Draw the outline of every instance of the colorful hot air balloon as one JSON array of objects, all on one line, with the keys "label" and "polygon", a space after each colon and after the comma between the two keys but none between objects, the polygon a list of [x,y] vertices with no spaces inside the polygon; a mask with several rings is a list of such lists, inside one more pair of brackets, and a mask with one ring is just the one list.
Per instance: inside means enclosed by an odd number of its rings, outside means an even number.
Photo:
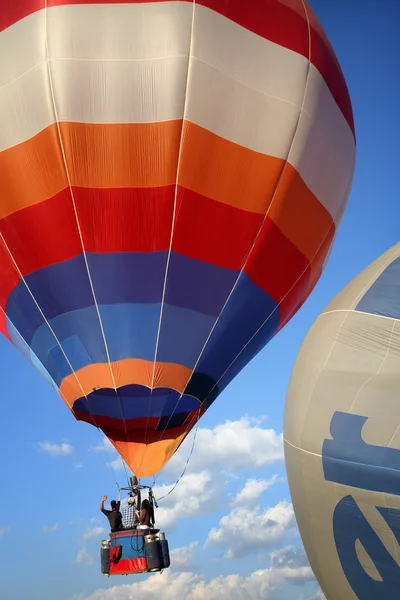
[{"label": "colorful hot air balloon", "polygon": [[399,544],[400,538],[400,243],[368,267],[340,292],[319,316],[310,330],[296,360],[289,386],[285,418],[285,455],[291,494],[300,531],[310,562],[324,593],[329,600],[394,600],[399,598],[400,588]]},{"label": "colorful hot air balloon", "polygon": [[76,417],[102,429],[138,477],[153,474],[167,462],[197,420],[231,380],[297,311],[317,282],[347,200],[354,167],[355,143],[351,104],[339,64],[313,12],[303,0],[215,0],[185,1],[0,0],[0,51],[3,58],[0,74],[0,250],[2,331],[53,384]]}]

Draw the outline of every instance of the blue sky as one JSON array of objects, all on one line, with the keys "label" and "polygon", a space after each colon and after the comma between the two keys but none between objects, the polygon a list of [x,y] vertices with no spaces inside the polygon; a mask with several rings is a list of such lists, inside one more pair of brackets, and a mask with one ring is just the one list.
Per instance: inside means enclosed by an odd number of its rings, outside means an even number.
[{"label": "blue sky", "polygon": [[[5,339],[0,339],[2,386],[2,433],[0,437],[1,469],[0,487],[3,509],[0,516],[1,597],[10,600],[123,600],[139,596],[152,600],[162,591],[164,598],[185,598],[196,584],[210,598],[262,597],[266,600],[295,600],[316,598],[318,588],[307,567],[293,516],[285,474],[281,437],[286,389],[295,357],[313,320],[338,291],[362,269],[399,239],[397,136],[399,129],[398,57],[400,52],[397,28],[398,0],[310,0],[334,47],[348,83],[354,111],[357,137],[357,161],[352,191],[328,266],[310,299],[283,331],[247,366],[202,419],[193,454],[185,477],[157,514],[167,527],[175,568],[161,575],[107,579],[101,576],[98,563],[99,543],[104,536],[105,519],[98,508],[101,495],[116,496],[116,479],[124,484],[125,476],[115,453],[104,447],[103,437],[92,427],[75,421],[52,389]],[[191,436],[156,483],[168,486],[174,482],[191,449]],[[249,518],[254,519],[253,536],[248,540],[239,524]],[[254,531],[269,519],[276,523],[258,538]],[[122,585],[128,586],[107,592],[103,590]],[[262,578],[251,574],[262,569]],[[112,475],[105,462],[113,463]],[[243,506],[253,509],[251,518]],[[37,413],[38,399],[42,410]]]}]

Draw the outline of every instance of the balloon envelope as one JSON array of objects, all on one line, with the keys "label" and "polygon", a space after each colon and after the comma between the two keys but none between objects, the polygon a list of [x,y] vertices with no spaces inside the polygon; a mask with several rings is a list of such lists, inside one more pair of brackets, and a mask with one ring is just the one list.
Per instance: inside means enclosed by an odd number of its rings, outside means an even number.
[{"label": "balloon envelope", "polygon": [[284,427],[285,455],[290,488],[299,529],[312,567],[328,600],[367,600],[378,598],[393,600],[399,597],[400,575],[399,557],[400,523],[400,246],[399,243],[368,267],[341,291],[319,316],[310,330],[299,352],[289,384]]},{"label": "balloon envelope", "polygon": [[334,54],[311,8],[304,1],[270,0],[120,2],[49,0],[0,0],[0,52],[5,56],[0,75],[0,270],[1,330],[52,383],[75,416],[102,429],[138,476],[154,474],[166,463],[198,419],[230,381],[294,314],[317,283],[347,200],[354,167],[355,141],[351,106],[346,85]]}]

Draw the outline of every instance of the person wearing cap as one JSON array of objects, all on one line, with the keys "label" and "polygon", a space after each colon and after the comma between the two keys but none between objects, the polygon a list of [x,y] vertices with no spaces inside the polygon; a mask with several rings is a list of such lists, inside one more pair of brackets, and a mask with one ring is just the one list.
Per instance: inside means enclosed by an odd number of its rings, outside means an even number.
[{"label": "person wearing cap", "polygon": [[111,532],[119,531],[123,529],[122,518],[120,511],[120,500],[117,501],[113,500],[110,502],[111,510],[104,509],[104,503],[107,499],[107,496],[103,496],[101,500],[100,507],[100,511],[107,516],[108,520],[109,520]]},{"label": "person wearing cap", "polygon": [[136,512],[136,504],[134,496],[129,496],[127,505],[123,509],[123,519],[124,529],[130,529],[135,528],[138,522]]}]

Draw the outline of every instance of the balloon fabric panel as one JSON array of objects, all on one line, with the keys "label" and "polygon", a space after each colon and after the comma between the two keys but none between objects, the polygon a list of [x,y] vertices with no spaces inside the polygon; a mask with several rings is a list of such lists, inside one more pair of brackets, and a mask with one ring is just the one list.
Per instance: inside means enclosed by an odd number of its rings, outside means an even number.
[{"label": "balloon fabric panel", "polygon": [[331,47],[309,6],[275,0],[176,2],[46,2],[20,0],[13,3],[0,2],[0,51],[11,57],[0,76],[0,178],[3,186],[0,207],[0,329],[55,387],[76,417],[102,429],[138,477],[156,473],[168,460],[203,413],[244,366],[283,327],[310,294],[321,273],[346,201],[353,173],[355,145],[351,107],[346,85]]}]

